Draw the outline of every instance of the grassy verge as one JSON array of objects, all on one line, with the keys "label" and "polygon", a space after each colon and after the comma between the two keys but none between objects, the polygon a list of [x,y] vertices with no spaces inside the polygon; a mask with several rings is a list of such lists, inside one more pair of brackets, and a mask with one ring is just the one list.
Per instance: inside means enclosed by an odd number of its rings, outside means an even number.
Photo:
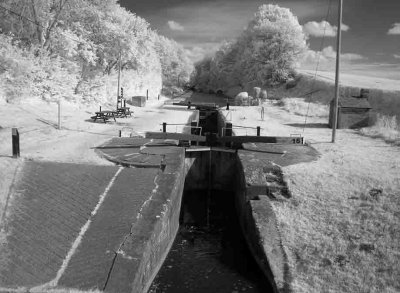
[{"label": "grassy verge", "polygon": [[381,138],[387,142],[392,143],[396,145],[400,145],[400,126],[397,121],[396,116],[387,116],[378,114],[376,122],[372,127],[364,128],[360,130],[361,134],[375,138]]},{"label": "grassy verge", "polygon": [[400,236],[400,215],[399,211],[400,203],[399,191],[400,187],[400,158],[394,156],[381,141],[375,143],[387,150],[368,154],[371,149],[378,150],[378,146],[372,146],[369,139],[353,141],[350,136],[345,145],[326,144],[317,147],[323,155],[320,160],[312,163],[289,166],[283,170],[293,197],[287,202],[274,205],[280,222],[284,243],[294,275],[293,286],[295,292],[400,292]]},{"label": "grassy verge", "polygon": [[329,116],[329,106],[320,104],[312,103],[307,102],[300,98],[282,98],[276,102],[276,105],[281,107],[288,112],[297,115],[301,116],[318,117],[324,118]]}]

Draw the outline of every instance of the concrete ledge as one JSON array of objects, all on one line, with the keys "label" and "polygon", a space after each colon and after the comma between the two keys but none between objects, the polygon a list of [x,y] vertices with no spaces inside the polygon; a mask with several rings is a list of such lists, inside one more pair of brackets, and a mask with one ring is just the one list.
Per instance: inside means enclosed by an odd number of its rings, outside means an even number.
[{"label": "concrete ledge", "polygon": [[273,287],[275,292],[291,292],[290,285],[291,275],[289,269],[288,261],[283,247],[275,213],[272,208],[270,200],[267,194],[269,194],[269,188],[265,173],[268,169],[257,161],[252,160],[248,161],[248,157],[239,155],[236,168],[236,204],[243,232],[249,247],[254,257],[267,278],[268,278]]},{"label": "concrete ledge", "polygon": [[180,207],[184,184],[184,150],[182,149],[180,153],[171,154],[166,156],[169,162],[174,161],[175,164],[168,164],[168,170],[161,171],[155,180],[156,186],[149,198],[138,215],[138,219],[125,240],[117,256],[106,287],[106,292],[131,292],[138,293],[147,291],[167,255],[176,235],[179,225],[179,219]]},{"label": "concrete ledge", "polygon": [[278,292],[291,292],[290,286],[291,278],[287,256],[285,252],[282,244],[280,232],[278,226],[276,217],[271,205],[270,200],[267,196],[263,196],[259,196],[260,200],[250,200],[250,209],[249,213],[251,217],[250,221],[253,221],[253,225],[254,229],[253,233],[250,233],[250,241],[258,245],[262,249],[255,252],[259,255],[263,266],[266,258],[268,265]]}]

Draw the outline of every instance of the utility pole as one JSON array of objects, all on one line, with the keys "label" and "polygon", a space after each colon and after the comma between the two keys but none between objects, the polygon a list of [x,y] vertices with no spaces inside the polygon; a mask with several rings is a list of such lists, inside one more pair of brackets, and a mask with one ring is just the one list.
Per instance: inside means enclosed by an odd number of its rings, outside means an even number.
[{"label": "utility pole", "polygon": [[335,85],[335,93],[334,108],[334,112],[332,134],[332,143],[335,143],[336,135],[336,131],[338,119],[338,111],[339,89],[339,85],[340,65],[341,43],[341,32],[342,18],[342,14],[343,0],[339,0],[338,11],[338,21],[337,42],[337,49],[336,64]]}]

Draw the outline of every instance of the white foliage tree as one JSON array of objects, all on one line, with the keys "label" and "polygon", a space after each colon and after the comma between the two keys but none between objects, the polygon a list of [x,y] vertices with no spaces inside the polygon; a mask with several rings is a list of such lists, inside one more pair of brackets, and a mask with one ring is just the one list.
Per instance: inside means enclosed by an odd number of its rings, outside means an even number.
[{"label": "white foliage tree", "polygon": [[[306,48],[306,38],[296,16],[293,15],[290,10],[286,8],[282,8],[277,5],[262,5],[258,9],[253,18],[249,23],[247,27],[237,39],[232,42],[223,44],[211,61],[205,60],[196,67],[198,72],[193,77],[192,82],[204,85],[206,79],[204,68],[209,67],[208,84],[205,84],[205,89],[226,89],[230,87],[239,86],[243,88],[254,86],[267,86],[277,84],[283,82],[289,78],[297,61]],[[201,82],[196,81],[196,78],[201,78]]]},{"label": "white foliage tree", "polygon": [[287,80],[297,60],[306,48],[306,40],[302,28],[299,23],[297,17],[294,16],[289,9],[280,7],[276,5],[261,5],[246,29],[238,40],[238,45],[242,52],[240,55],[239,68],[242,72],[242,81],[247,83],[252,82],[256,84],[264,85],[270,83],[278,83]]},{"label": "white foliage tree", "polygon": [[[104,80],[113,79],[121,59],[122,70],[128,70],[135,76],[154,76],[153,80],[159,80],[162,73],[166,82],[175,80],[182,85],[188,81],[193,66],[186,54],[184,48],[173,41],[160,36],[155,32],[151,30],[146,20],[123,8],[119,5],[117,0],[2,0],[2,5],[8,9],[0,9],[0,34],[10,44],[1,49],[6,52],[14,47],[19,53],[30,52],[25,63],[31,72],[41,72],[37,78],[27,78],[26,82],[32,83],[31,87],[43,91],[51,92],[52,80],[56,83],[54,76],[64,74],[70,77],[69,87],[74,88],[74,93],[89,95],[93,88],[104,87]],[[57,78],[57,85],[68,78]],[[15,71],[15,67],[10,67],[6,70]],[[11,64],[19,64],[6,59]],[[18,73],[21,78],[17,80],[23,80],[22,75]]]},{"label": "white foliage tree", "polygon": [[193,65],[191,61],[188,57],[186,52],[182,46],[176,42],[163,36],[153,33],[153,37],[155,48],[160,58],[163,78],[163,82],[165,86],[181,86],[188,82],[192,71],[193,71]]}]

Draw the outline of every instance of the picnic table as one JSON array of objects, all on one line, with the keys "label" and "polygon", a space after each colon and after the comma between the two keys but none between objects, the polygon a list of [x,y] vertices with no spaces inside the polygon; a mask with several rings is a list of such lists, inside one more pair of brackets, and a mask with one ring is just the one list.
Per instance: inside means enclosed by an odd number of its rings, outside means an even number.
[{"label": "picnic table", "polygon": [[127,117],[128,115],[131,116],[131,114],[130,107],[124,107],[126,106],[117,108],[116,115],[119,117]]},{"label": "picnic table", "polygon": [[103,120],[105,124],[109,119],[114,119],[114,121],[116,121],[115,117],[117,113],[118,112],[114,111],[104,110],[105,111],[101,111],[95,112],[96,115],[91,117],[94,121],[95,123],[97,119]]}]

